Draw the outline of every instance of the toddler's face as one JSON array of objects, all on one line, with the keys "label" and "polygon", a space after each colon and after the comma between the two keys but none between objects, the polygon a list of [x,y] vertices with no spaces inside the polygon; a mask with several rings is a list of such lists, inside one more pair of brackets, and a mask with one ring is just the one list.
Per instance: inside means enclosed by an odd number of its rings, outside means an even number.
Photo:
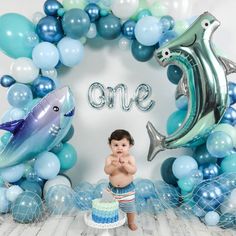
[{"label": "toddler's face", "polygon": [[112,140],[110,145],[113,155],[117,156],[121,155],[124,156],[129,154],[129,150],[131,146],[129,142],[126,138],[124,138],[118,141],[119,140]]}]

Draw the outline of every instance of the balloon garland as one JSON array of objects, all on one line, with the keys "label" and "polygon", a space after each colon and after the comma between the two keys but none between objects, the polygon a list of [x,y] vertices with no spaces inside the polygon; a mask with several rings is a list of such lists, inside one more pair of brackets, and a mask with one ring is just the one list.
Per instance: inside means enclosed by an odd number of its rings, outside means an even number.
[{"label": "balloon garland", "polygon": [[[72,67],[79,64],[83,58],[83,44],[87,38],[94,38],[98,35],[104,39],[111,40],[123,35],[118,44],[125,50],[131,42],[131,52],[135,59],[142,62],[150,60],[155,55],[162,65],[169,63],[181,64],[186,74],[177,65],[169,65],[167,73],[169,80],[178,85],[176,95],[176,105],[179,110],[170,116],[167,123],[168,134],[176,141],[172,143],[161,135],[150,125],[148,127],[153,149],[149,155],[150,161],[158,151],[163,148],[182,146],[198,140],[203,145],[195,147],[193,157],[187,156],[166,159],[161,168],[162,177],[165,182],[152,182],[148,180],[136,180],[137,204],[138,212],[148,211],[156,214],[167,208],[180,206],[186,212],[200,217],[208,225],[218,225],[224,228],[235,228],[236,220],[232,211],[236,209],[235,200],[235,174],[236,156],[234,152],[236,145],[236,131],[233,127],[236,123],[236,111],[232,106],[236,101],[236,83],[228,83],[229,106],[227,109],[227,84],[224,76],[235,71],[235,64],[224,58],[218,58],[210,48],[202,53],[204,58],[212,54],[209,67],[197,58],[195,43],[200,47],[203,43],[211,44],[202,32],[211,24],[215,26],[216,19],[208,14],[202,15],[185,34],[178,38],[179,32],[172,17],[163,13],[164,6],[158,3],[150,3],[136,0],[128,1],[99,2],[95,1],[86,4],[77,0],[64,0],[62,4],[55,0],[47,0],[43,6],[46,16],[36,13],[32,22],[23,16],[16,13],[8,13],[0,17],[0,48],[7,55],[16,59],[11,68],[11,75],[2,75],[0,84],[8,89],[8,101],[12,107],[3,118],[3,123],[0,128],[9,131],[1,137],[0,165],[1,169],[0,212],[5,213],[11,210],[14,220],[23,223],[31,223],[40,219],[44,216],[43,198],[49,214],[65,214],[74,209],[87,210],[91,208],[91,200],[99,196],[108,183],[103,181],[94,186],[84,181],[73,190],[68,177],[58,174],[75,166],[77,155],[74,147],[68,143],[74,131],[71,121],[74,111],[74,101],[69,88],[56,89],[57,67],[61,65]],[[208,81],[212,74],[222,76],[221,85],[215,80],[208,88],[219,92],[216,99],[210,91],[201,91],[206,83],[202,76],[203,72]],[[190,132],[203,124],[203,131],[198,138]],[[209,119],[202,115],[206,110],[215,113]],[[171,136],[175,131],[186,141],[177,143],[182,139]],[[41,140],[40,136],[46,129],[51,131]],[[42,116],[44,121],[39,124],[35,118]],[[210,94],[213,98],[210,103],[206,104]],[[190,37],[193,30],[196,32],[194,38]],[[192,52],[186,56],[186,48]],[[205,145],[201,138],[207,138]],[[221,124],[214,128],[220,120]],[[190,135],[190,139],[183,136]],[[57,117],[63,117],[62,121]],[[216,69],[212,72],[215,65]]]}]

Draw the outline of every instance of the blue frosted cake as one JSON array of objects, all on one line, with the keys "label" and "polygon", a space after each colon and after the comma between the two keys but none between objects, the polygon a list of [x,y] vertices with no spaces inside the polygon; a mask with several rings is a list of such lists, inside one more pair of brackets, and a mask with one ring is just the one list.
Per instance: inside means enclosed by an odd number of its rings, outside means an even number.
[{"label": "blue frosted cake", "polygon": [[97,223],[103,224],[107,224],[117,222],[119,219],[118,211],[119,207],[119,205],[118,201],[114,200],[110,202],[105,202],[100,198],[98,199],[94,199],[92,202],[92,220]]}]

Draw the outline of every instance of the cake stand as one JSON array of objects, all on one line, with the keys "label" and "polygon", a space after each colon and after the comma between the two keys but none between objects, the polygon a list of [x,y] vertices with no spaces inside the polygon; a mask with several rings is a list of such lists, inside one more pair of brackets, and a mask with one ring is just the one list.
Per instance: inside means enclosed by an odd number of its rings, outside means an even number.
[{"label": "cake stand", "polygon": [[104,230],[101,235],[102,236],[111,236],[111,235],[108,230],[110,229],[114,229],[114,228],[122,226],[125,223],[126,219],[126,214],[124,212],[120,211],[119,212],[119,220],[117,222],[111,223],[105,223],[103,224],[94,222],[92,219],[92,214],[89,212],[85,213],[84,217],[85,223],[89,226],[93,228],[100,229]]}]

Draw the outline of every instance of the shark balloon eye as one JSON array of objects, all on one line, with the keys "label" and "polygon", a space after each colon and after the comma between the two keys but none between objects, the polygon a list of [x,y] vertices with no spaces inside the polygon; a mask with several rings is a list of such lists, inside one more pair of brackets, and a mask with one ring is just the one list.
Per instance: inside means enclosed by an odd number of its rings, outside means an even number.
[{"label": "shark balloon eye", "polygon": [[206,19],[202,21],[201,24],[204,29],[208,28],[210,24],[210,21]]},{"label": "shark balloon eye", "polygon": [[167,48],[163,50],[162,53],[163,58],[169,58],[171,55],[170,50]]},{"label": "shark balloon eye", "polygon": [[58,106],[54,106],[53,109],[56,113],[57,112],[59,111],[59,107]]}]

